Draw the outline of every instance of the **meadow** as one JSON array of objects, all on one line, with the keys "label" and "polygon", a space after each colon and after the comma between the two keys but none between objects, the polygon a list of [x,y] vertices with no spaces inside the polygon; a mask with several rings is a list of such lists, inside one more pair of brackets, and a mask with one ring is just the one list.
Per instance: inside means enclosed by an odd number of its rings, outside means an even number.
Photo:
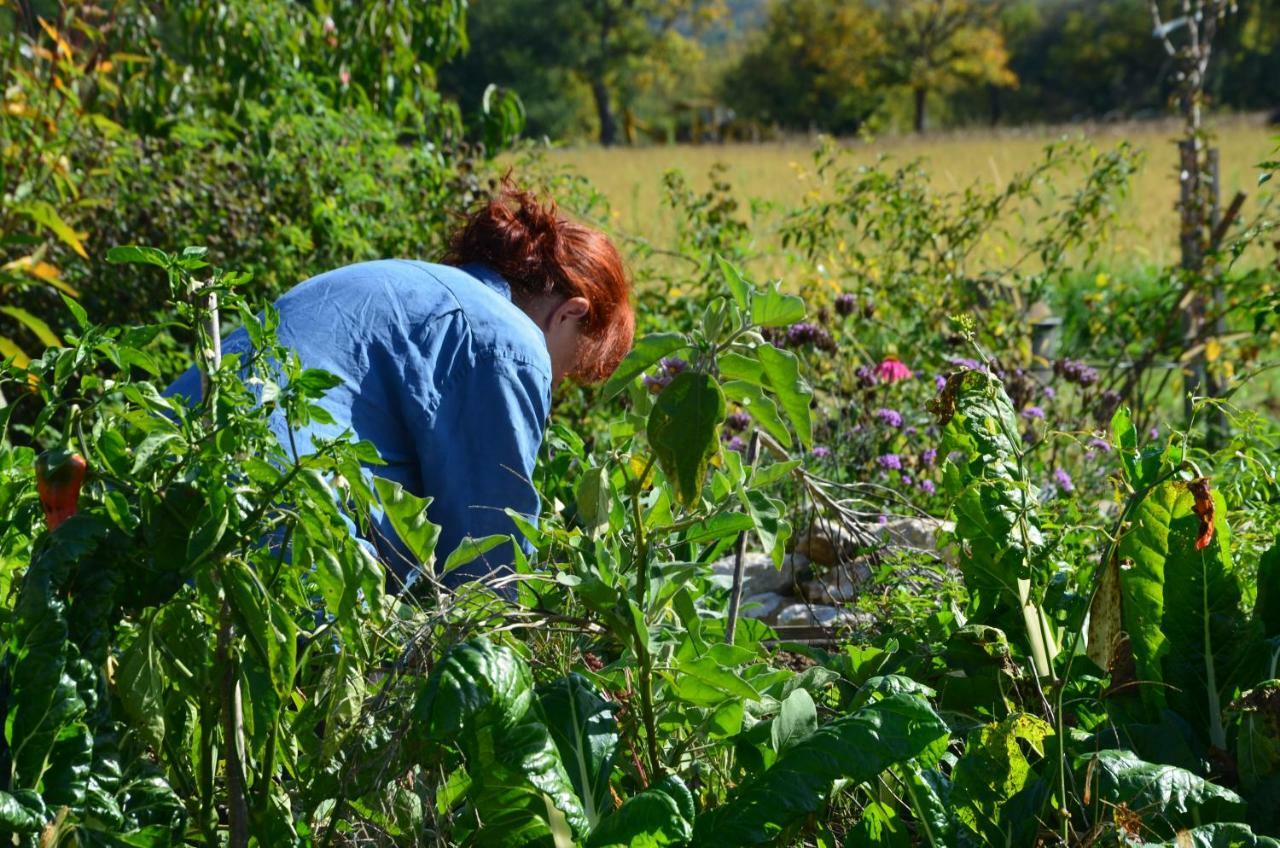
[{"label": "meadow", "polygon": [[[870,164],[883,155],[896,163],[921,158],[939,191],[960,191],[970,185],[1001,186],[1015,173],[1039,160],[1047,143],[1064,138],[1085,140],[1102,151],[1127,141],[1143,153],[1145,159],[1132,184],[1113,238],[1104,247],[1099,259],[1124,265],[1169,264],[1177,260],[1176,122],[1154,121],[1027,128],[996,131],[980,130],[841,141],[855,162]],[[670,169],[682,170],[694,190],[707,190],[709,169],[718,162],[728,167],[724,175],[745,209],[752,198],[786,208],[803,204],[814,183],[812,153],[817,143],[809,138],[781,142],[602,148],[596,145],[552,149],[547,158],[581,173],[610,201],[613,225],[620,231],[661,245],[671,242],[676,220],[661,209],[661,174]],[[1244,213],[1256,206],[1258,167],[1274,149],[1277,131],[1258,116],[1235,116],[1209,122],[1221,154],[1224,204],[1238,190],[1250,194]],[[1069,180],[1058,187],[1069,190]]]}]

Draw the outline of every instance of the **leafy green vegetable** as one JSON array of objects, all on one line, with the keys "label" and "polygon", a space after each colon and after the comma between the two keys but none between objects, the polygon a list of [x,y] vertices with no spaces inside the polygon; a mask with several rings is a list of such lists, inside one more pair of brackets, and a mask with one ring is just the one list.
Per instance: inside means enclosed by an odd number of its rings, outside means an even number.
[{"label": "leafy green vegetable", "polygon": [[725,398],[716,381],[708,375],[687,371],[677,375],[662,391],[650,414],[647,426],[648,439],[663,471],[673,481],[679,501],[690,508],[699,503],[709,461],[718,449],[717,434],[725,415]]},{"label": "leafy green vegetable", "polygon": [[742,785],[727,803],[698,817],[693,845],[723,848],[767,844],[799,820],[817,810],[828,799],[834,781],[842,778],[857,783],[872,779],[887,768],[915,760],[936,761],[945,748],[950,734],[945,724],[922,699],[909,695],[891,695],[822,727],[787,750],[767,771]]}]

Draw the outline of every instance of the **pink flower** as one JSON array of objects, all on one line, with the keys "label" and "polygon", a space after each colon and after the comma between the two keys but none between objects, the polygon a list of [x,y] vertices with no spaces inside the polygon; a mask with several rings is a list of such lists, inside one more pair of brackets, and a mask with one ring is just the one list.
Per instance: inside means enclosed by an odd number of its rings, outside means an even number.
[{"label": "pink flower", "polygon": [[341,83],[344,88],[348,86],[350,82],[350,72],[346,68],[340,69],[339,78]]},{"label": "pink flower", "polygon": [[326,17],[323,23],[323,30],[325,34],[332,34],[337,31],[335,23],[331,17]]},{"label": "pink flower", "polygon": [[876,376],[881,382],[892,383],[908,379],[913,376],[910,369],[895,357],[890,356],[885,358],[876,368]]}]

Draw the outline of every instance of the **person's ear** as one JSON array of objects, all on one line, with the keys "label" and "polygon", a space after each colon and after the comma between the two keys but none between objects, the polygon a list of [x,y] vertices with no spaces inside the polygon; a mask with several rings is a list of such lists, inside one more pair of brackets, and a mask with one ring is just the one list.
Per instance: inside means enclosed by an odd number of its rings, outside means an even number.
[{"label": "person's ear", "polygon": [[590,303],[587,298],[580,296],[575,296],[566,299],[554,310],[549,323],[554,328],[567,321],[580,322],[588,315],[590,308]]}]

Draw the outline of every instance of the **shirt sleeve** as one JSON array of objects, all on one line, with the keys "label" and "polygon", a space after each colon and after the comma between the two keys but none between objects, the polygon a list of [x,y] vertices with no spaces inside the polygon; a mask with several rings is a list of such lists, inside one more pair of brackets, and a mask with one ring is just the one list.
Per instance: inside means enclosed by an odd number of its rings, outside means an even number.
[{"label": "shirt sleeve", "polygon": [[[436,552],[438,570],[463,539],[502,534],[514,535],[527,553],[530,548],[504,510],[509,509],[535,520],[541,504],[532,479],[549,412],[551,380],[543,367],[484,350],[453,362],[448,377],[440,382],[439,402],[434,411],[420,408],[411,426],[425,496],[434,498],[427,516],[442,528]],[[443,581],[448,587],[492,575],[509,574],[513,556],[511,545],[506,542],[444,576]]]}]

